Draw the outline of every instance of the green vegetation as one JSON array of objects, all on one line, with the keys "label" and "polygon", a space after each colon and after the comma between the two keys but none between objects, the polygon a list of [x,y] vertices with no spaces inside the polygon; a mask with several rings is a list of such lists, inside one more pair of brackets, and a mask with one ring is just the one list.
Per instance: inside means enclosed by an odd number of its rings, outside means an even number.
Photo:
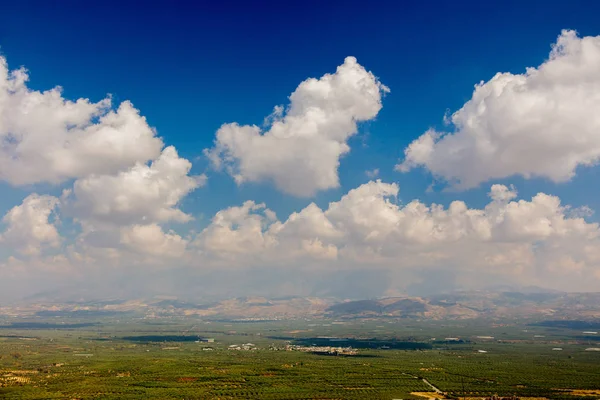
[{"label": "green vegetation", "polygon": [[[409,320],[340,322],[319,320],[248,323],[207,322],[195,319],[144,320],[131,318],[124,322],[111,317],[86,316],[79,319],[70,318],[67,323],[58,317],[28,321],[4,321],[0,339],[0,399],[381,399],[425,399],[410,393],[433,391],[423,378],[451,398],[500,396],[543,397],[554,399],[600,398],[591,394],[600,388],[600,352],[584,351],[590,344],[581,337],[581,326],[572,327],[558,324],[518,325],[494,324],[485,321],[465,322],[417,322]],[[351,347],[360,348],[357,356],[327,356],[298,351],[285,351],[286,344]],[[256,350],[229,350],[229,345],[249,343],[255,344]],[[215,343],[196,342],[201,338],[215,338]],[[444,339],[453,337],[460,338],[462,342]]]}]

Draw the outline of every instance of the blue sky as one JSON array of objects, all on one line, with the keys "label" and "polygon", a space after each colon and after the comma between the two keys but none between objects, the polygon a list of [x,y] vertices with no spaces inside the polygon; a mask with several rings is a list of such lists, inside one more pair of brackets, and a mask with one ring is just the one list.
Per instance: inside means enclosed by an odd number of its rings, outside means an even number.
[{"label": "blue sky", "polygon": [[[317,201],[324,204],[365,180],[364,170],[378,168],[383,179],[400,182],[402,199],[422,197],[431,180],[419,170],[405,176],[392,171],[404,147],[429,127],[441,125],[445,109],[456,110],[471,96],[474,84],[491,78],[498,71],[522,73],[526,67],[538,65],[547,57],[550,45],[562,29],[576,29],[581,35],[598,34],[596,14],[600,7],[596,2],[574,2],[570,7],[550,6],[543,2],[507,2],[503,4],[474,2],[435,2],[429,3],[372,2],[368,7],[362,2],[267,2],[259,8],[240,1],[219,4],[156,2],[142,8],[135,2],[96,3],[66,2],[59,8],[44,2],[12,2],[0,23],[0,47],[13,68],[23,65],[31,71],[31,87],[44,90],[61,84],[66,98],[86,97],[97,101],[110,92],[116,101],[130,99],[166,141],[194,162],[196,171],[204,171],[207,162],[195,159],[213,142],[215,131],[226,121],[259,125],[275,104],[282,104],[300,81],[329,72],[351,54],[392,89],[378,118],[361,132],[366,138],[354,138],[357,144],[342,162],[342,190],[319,194]],[[267,185],[237,188],[231,181],[210,181],[211,193],[218,192],[219,196],[203,196],[202,189],[191,196],[201,198],[202,212],[211,215],[225,204],[240,202],[249,197],[269,202],[270,207],[286,215],[307,202],[279,195]],[[550,189],[571,204],[597,204],[598,186],[591,184],[596,176],[583,171],[575,186],[530,182],[517,185],[523,196]],[[476,206],[484,203],[486,187],[482,193],[464,193]],[[446,203],[455,197],[439,194],[427,196],[429,201]]]},{"label": "blue sky", "polygon": [[[322,210],[352,189],[371,181],[364,171],[378,169],[383,182],[399,184],[399,202],[405,204],[415,199],[447,206],[454,200],[464,200],[470,208],[481,208],[489,203],[490,184],[514,185],[521,199],[530,200],[538,191],[559,197],[563,204],[600,210],[598,167],[577,167],[575,177],[559,184],[547,178],[510,176],[491,179],[466,190],[454,190],[441,178],[431,191],[426,190],[434,180],[427,168],[414,168],[404,174],[393,169],[402,160],[405,148],[430,128],[449,130],[443,123],[444,113],[457,111],[471,98],[475,84],[489,81],[498,72],[522,73],[545,62],[562,29],[573,29],[582,37],[600,36],[599,4],[589,0],[568,3],[532,1],[526,2],[377,2],[241,2],[152,2],[143,6],[136,2],[62,2],[22,1],[5,4],[0,19],[0,51],[12,71],[23,66],[29,71],[29,89],[46,91],[60,84],[64,99],[87,98],[96,103],[111,94],[114,106],[129,99],[168,146],[174,146],[182,158],[192,161],[191,175],[207,174],[206,184],[181,197],[177,207],[195,218],[193,222],[160,221],[164,229],[173,228],[182,237],[206,228],[217,211],[251,200],[265,204],[282,220],[314,201]],[[340,158],[339,187],[319,191],[308,197],[290,195],[268,180],[237,185],[225,171],[216,171],[202,151],[213,147],[216,133],[224,123],[236,122],[242,125],[261,125],[276,105],[288,105],[288,97],[305,79],[331,73],[350,55],[392,91],[381,99],[382,108],[375,117],[359,124],[358,133],[347,140],[351,150]],[[3,215],[32,192],[60,197],[63,190],[73,187],[73,178],[61,181],[19,185],[1,182],[0,210]],[[65,250],[82,230],[75,217],[60,214],[61,249]],[[598,213],[586,217],[589,224],[598,220]],[[14,253],[5,247],[0,254]]]}]

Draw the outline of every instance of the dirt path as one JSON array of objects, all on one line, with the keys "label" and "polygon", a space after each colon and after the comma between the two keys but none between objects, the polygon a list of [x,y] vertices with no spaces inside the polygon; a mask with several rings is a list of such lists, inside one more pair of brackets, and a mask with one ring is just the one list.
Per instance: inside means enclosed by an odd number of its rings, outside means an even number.
[{"label": "dirt path", "polygon": [[430,382],[425,378],[421,378],[415,375],[414,375],[407,373],[402,373],[403,375],[410,376],[416,379],[420,379],[426,384],[433,389],[433,391],[439,394],[440,394],[444,393],[438,388]]},{"label": "dirt path", "polygon": [[442,392],[442,391],[427,380],[428,379],[422,378],[422,381],[426,384],[430,386],[435,392],[441,394]]}]

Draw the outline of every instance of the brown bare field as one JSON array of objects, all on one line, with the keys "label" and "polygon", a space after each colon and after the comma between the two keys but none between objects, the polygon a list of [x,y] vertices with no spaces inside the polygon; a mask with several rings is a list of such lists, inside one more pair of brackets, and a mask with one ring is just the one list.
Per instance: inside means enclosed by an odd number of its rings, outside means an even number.
[{"label": "brown bare field", "polygon": [[411,392],[412,395],[423,397],[430,399],[444,399],[446,398],[443,394],[435,392]]}]

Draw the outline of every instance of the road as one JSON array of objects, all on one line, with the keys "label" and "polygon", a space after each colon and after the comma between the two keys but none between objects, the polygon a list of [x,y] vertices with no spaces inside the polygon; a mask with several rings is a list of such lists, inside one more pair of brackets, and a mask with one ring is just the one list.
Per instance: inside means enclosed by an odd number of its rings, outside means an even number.
[{"label": "road", "polygon": [[436,393],[440,394],[444,393],[442,391],[430,382],[427,379],[418,377],[418,376],[407,373],[401,373],[404,375],[410,376],[416,379],[420,379],[426,384],[433,389]]}]

